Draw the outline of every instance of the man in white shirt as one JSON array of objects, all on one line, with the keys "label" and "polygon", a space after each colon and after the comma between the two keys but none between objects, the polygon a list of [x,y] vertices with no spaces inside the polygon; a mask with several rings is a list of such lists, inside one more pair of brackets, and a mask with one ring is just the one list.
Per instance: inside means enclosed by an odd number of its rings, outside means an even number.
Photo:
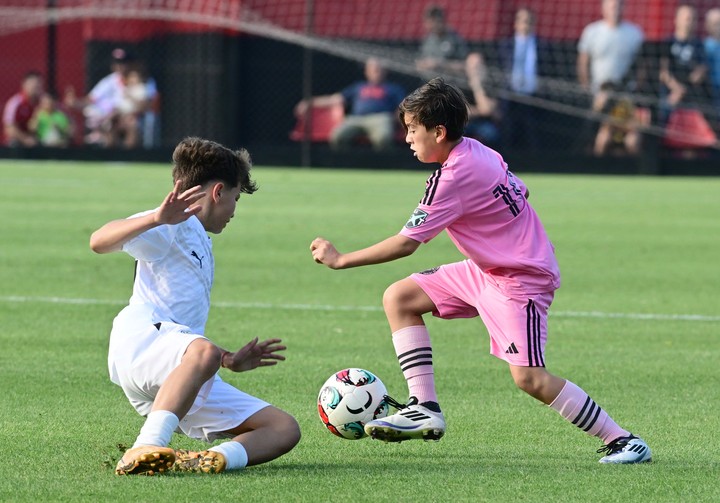
[{"label": "man in white shirt", "polygon": [[138,110],[129,112],[123,109],[123,103],[126,99],[127,79],[132,70],[137,70],[140,66],[133,53],[122,48],[116,48],[111,53],[111,72],[96,83],[86,97],[78,98],[71,88],[65,97],[65,105],[83,111],[88,132],[85,139],[85,143],[108,147],[122,146],[126,148],[134,148],[140,145],[141,117],[149,107],[158,92],[156,82],[151,78],[143,79],[144,95]]},{"label": "man in white shirt", "polygon": [[622,85],[639,52],[644,39],[644,35],[640,27],[635,24],[622,19],[623,0],[602,0],[602,19],[589,24],[584,29],[578,44],[577,73],[581,86],[594,94],[598,91],[601,85],[606,82]]}]

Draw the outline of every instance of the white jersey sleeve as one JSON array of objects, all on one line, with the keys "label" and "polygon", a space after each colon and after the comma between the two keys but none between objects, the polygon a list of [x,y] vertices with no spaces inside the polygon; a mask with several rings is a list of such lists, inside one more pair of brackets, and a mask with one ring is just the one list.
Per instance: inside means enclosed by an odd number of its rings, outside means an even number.
[{"label": "white jersey sleeve", "polygon": [[[165,257],[176,237],[177,233],[177,226],[171,225],[161,225],[143,233],[127,242],[123,245],[122,250],[132,256],[133,258],[147,262],[155,262]],[[128,218],[135,218],[155,212],[157,210],[152,210],[134,215]]]}]

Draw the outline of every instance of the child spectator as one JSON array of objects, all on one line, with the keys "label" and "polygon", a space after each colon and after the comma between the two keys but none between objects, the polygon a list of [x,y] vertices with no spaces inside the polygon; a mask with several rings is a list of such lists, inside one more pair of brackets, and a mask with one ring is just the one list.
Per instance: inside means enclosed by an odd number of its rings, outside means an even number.
[{"label": "child spectator", "polygon": [[41,96],[40,101],[29,124],[30,130],[34,131],[41,145],[48,147],[68,147],[73,132],[72,123],[68,115],[58,108],[55,98],[50,93],[46,93]]},{"label": "child spectator", "polygon": [[121,99],[116,108],[121,115],[130,114],[138,114],[146,111],[149,94],[147,87],[138,69],[129,69],[125,76]]},{"label": "child spectator", "polygon": [[595,96],[593,104],[593,110],[607,117],[601,123],[595,138],[594,149],[594,155],[602,156],[612,151],[620,151],[627,154],[636,155],[640,150],[640,137],[639,126],[636,116],[636,108],[629,94],[621,92],[618,85],[612,82],[606,82],[600,86],[600,90]]}]

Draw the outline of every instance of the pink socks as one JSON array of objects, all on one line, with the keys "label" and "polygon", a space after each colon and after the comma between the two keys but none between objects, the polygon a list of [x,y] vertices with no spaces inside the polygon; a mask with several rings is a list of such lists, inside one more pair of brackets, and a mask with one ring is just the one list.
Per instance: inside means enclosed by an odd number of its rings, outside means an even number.
[{"label": "pink socks", "polygon": [[408,384],[409,395],[417,398],[419,403],[430,401],[438,402],[435,387],[432,363],[432,348],[427,328],[423,325],[407,327],[392,333],[392,339],[401,369]]},{"label": "pink socks", "polygon": [[627,431],[619,427],[607,413],[603,410],[580,388],[571,382],[567,380],[565,385],[553,402],[549,405],[567,420],[590,435],[598,437],[606,444],[618,438],[630,435]]}]

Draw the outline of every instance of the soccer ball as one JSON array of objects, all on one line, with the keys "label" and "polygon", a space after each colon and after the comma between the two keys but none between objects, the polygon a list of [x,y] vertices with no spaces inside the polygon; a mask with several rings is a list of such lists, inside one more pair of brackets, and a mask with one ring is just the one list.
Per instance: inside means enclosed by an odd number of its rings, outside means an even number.
[{"label": "soccer ball", "polygon": [[371,420],[387,416],[389,409],[386,399],[387,389],[379,378],[367,370],[356,368],[349,368],[340,371],[329,377],[320,390],[317,402],[319,415],[325,426],[334,434],[342,438],[354,440],[365,437],[364,425]]}]

